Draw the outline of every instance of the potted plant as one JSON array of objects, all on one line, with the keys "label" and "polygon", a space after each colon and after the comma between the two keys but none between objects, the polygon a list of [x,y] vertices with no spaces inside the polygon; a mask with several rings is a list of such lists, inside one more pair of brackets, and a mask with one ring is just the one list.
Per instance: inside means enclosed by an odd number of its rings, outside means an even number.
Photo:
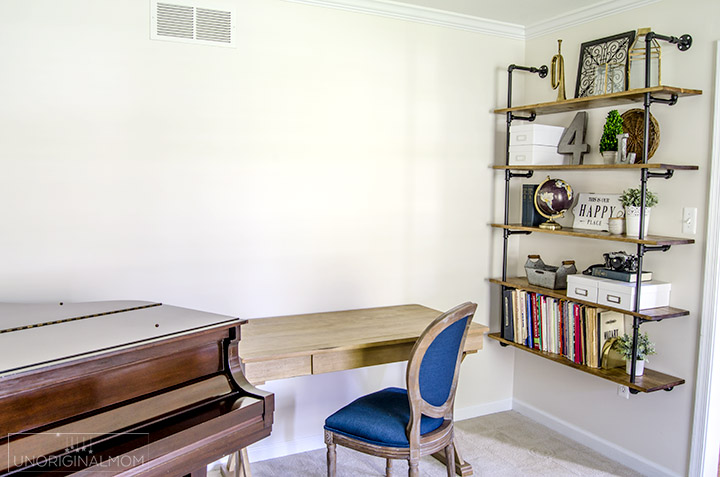
[{"label": "potted plant", "polygon": [[618,134],[623,134],[623,120],[618,111],[616,110],[611,110],[608,113],[599,145],[599,150],[606,164],[612,164],[616,162],[618,146]]},{"label": "potted plant", "polygon": [[[656,353],[654,345],[649,339],[647,333],[645,333],[637,336],[637,350],[635,376],[641,376],[644,372],[644,365],[647,360],[647,356]],[[626,370],[627,374],[631,374],[632,344],[633,339],[631,335],[625,334],[615,341],[614,348],[626,359]]]},{"label": "potted plant", "polygon": [[[634,237],[639,237],[639,228],[641,204],[641,188],[631,188],[623,191],[620,200],[625,209],[626,229],[626,235]],[[648,189],[646,189],[645,202],[644,236],[647,236],[651,208],[658,204],[658,196]]]}]

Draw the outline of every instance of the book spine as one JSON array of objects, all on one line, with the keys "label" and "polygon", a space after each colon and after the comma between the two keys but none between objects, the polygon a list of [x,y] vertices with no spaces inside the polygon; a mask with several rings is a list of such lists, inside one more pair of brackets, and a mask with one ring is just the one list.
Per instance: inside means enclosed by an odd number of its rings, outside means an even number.
[{"label": "book spine", "polygon": [[503,316],[502,337],[509,341],[514,341],[514,324],[513,313],[512,296],[514,290],[510,289],[503,290]]},{"label": "book spine", "polygon": [[534,197],[538,184],[523,184],[522,189],[522,226],[536,226],[543,222],[542,217],[535,208],[534,201]]},{"label": "book spine", "polygon": [[[626,282],[635,283],[637,279],[637,274],[630,272],[614,270],[603,268],[594,268],[592,271],[592,276],[611,279]],[[652,279],[652,272],[643,272],[641,279],[643,281],[648,281]]]},{"label": "book spine", "polygon": [[533,340],[533,349],[541,349],[541,342],[540,329],[538,321],[538,316],[537,309],[538,311],[537,297],[537,293],[532,293],[532,301],[531,308],[532,318]]}]

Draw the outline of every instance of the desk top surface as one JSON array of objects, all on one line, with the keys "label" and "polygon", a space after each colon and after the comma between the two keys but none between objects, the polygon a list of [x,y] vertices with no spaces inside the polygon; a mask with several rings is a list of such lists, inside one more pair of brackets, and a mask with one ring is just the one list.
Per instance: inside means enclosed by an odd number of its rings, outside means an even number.
[{"label": "desk top surface", "polygon": [[[414,342],[429,324],[443,312],[415,304],[353,310],[250,319],[242,328],[239,346],[239,354],[243,363],[248,363],[273,359],[379,346]],[[488,327],[472,322],[469,335],[481,335],[488,331]]]}]

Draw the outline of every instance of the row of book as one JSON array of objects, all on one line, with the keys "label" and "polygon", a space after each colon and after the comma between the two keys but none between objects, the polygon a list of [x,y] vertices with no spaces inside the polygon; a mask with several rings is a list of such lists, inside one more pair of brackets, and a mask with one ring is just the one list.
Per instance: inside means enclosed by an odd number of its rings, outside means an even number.
[{"label": "row of book", "polygon": [[541,294],[517,289],[504,289],[503,294],[503,318],[502,337],[510,341],[538,350],[557,354],[565,357],[575,363],[596,368],[601,367],[604,342],[626,333],[626,318],[622,313],[603,309]]}]

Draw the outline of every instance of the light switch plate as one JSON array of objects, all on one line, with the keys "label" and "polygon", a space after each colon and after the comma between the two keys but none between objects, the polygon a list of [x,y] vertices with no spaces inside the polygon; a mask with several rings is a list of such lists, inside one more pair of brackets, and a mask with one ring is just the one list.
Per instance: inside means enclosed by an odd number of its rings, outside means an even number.
[{"label": "light switch plate", "polygon": [[696,234],[697,224],[697,208],[691,207],[685,207],[683,210],[683,216],[682,233],[692,235]]}]

